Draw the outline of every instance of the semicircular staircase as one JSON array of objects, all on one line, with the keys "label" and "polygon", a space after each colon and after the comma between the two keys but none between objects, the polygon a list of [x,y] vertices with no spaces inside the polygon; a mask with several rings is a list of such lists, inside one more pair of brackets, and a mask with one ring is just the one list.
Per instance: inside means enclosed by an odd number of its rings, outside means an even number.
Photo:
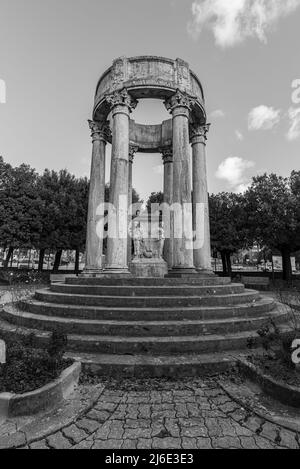
[{"label": "semicircular staircase", "polygon": [[22,338],[30,334],[35,337],[36,346],[46,346],[52,330],[60,330],[68,335],[68,354],[81,360],[86,368],[105,375],[168,376],[181,375],[193,375],[203,371],[219,371],[233,363],[233,352],[247,349],[250,340],[254,346],[259,344],[257,330],[271,319],[278,323],[283,323],[287,315],[272,299],[260,296],[258,292],[246,289],[242,284],[234,284],[227,278],[195,276],[187,279],[177,278],[94,278],[68,277],[65,283],[52,284],[50,288],[37,291],[32,299],[21,301],[18,307],[8,305],[0,312],[0,330],[4,336],[16,335]]}]

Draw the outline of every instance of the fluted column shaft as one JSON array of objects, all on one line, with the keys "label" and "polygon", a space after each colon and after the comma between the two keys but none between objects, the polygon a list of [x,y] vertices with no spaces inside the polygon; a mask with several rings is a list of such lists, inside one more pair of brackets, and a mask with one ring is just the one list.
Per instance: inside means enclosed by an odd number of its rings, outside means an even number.
[{"label": "fluted column shaft", "polygon": [[173,118],[173,196],[172,200],[173,208],[173,269],[174,273],[182,274],[195,273],[193,258],[193,238],[192,215],[191,184],[191,171],[189,145],[189,113],[194,101],[187,95],[177,91],[166,103],[167,108],[171,111]]},{"label": "fluted column shaft", "polygon": [[[171,147],[159,150],[161,151],[164,165],[164,203],[171,208],[173,196],[173,151]],[[172,223],[172,217],[169,209],[168,212],[167,223],[169,224],[168,228],[165,224],[165,232],[167,228],[168,235],[165,240],[164,253],[165,259],[168,265],[169,270],[173,267],[173,230],[171,229]]]},{"label": "fluted column shaft", "polygon": [[192,158],[193,160],[193,224],[196,235],[194,245],[194,262],[195,266],[198,271],[212,272],[211,259],[210,226],[209,215],[209,206],[207,180],[206,159],[206,148],[207,134],[209,130],[209,125],[202,126],[194,125],[191,129]]},{"label": "fluted column shaft", "polygon": [[[134,146],[135,145],[130,145],[129,148],[129,160],[128,181],[128,209],[129,207],[128,214],[128,226],[129,226],[132,220],[132,201],[133,179],[133,167],[134,157],[137,151],[138,151],[138,147]],[[132,261],[131,260],[132,246],[132,239],[128,232],[127,248],[128,254],[128,262]]]},{"label": "fluted column shaft", "polygon": [[110,204],[108,218],[108,230],[107,259],[106,272],[114,274],[124,274],[129,273],[128,266],[127,246],[128,228],[128,184],[129,138],[129,115],[132,108],[136,103],[124,88],[121,92],[117,92],[106,98],[111,105],[112,115],[112,157],[110,187]]},{"label": "fluted column shaft", "polygon": [[93,142],[91,169],[89,193],[88,213],[87,224],[86,253],[86,263],[84,273],[88,274],[101,272],[102,268],[103,241],[104,227],[105,177],[105,163],[106,141],[108,133],[108,124],[104,123],[89,121],[89,126],[92,133],[92,144]]}]

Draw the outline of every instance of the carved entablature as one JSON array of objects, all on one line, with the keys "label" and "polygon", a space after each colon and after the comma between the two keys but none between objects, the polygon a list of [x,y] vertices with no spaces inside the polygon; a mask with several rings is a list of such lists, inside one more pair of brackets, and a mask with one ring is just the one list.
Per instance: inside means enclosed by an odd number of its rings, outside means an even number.
[{"label": "carved entablature", "polygon": [[125,57],[120,57],[113,62],[112,73],[112,88],[114,89],[119,87],[127,80],[128,70],[128,59]]},{"label": "carved entablature", "polygon": [[126,88],[124,88],[120,91],[116,91],[111,94],[106,96],[106,101],[109,105],[111,109],[112,109],[117,106],[127,106],[130,112],[132,112],[136,107],[138,103],[138,101],[131,96],[128,92]]},{"label": "carved entablature", "polygon": [[205,145],[207,140],[207,135],[209,131],[210,127],[210,124],[200,125],[194,124],[190,126],[190,139],[192,143],[201,143]]},{"label": "carved entablature", "polygon": [[162,148],[159,150],[162,155],[163,163],[165,164],[174,162],[173,161],[173,151],[172,147],[164,147],[166,148]]},{"label": "carved entablature", "polygon": [[177,82],[180,87],[181,88],[185,88],[183,89],[190,90],[191,88],[190,75],[190,71],[189,64],[183,60],[181,59],[176,59],[176,60]]},{"label": "carved entablature", "polygon": [[190,111],[192,110],[192,108],[195,104],[196,100],[195,98],[188,95],[188,94],[184,93],[177,89],[176,93],[164,102],[166,109],[172,114],[174,110],[179,107],[184,107]]},{"label": "carved entablature", "polygon": [[125,88],[132,97],[136,100],[147,98],[163,100],[168,100],[178,89],[182,94],[195,98],[190,113],[192,118],[201,124],[205,124],[206,120],[205,106],[203,89],[200,80],[190,68],[188,63],[181,59],[174,60],[169,58],[152,56],[140,56],[136,57],[121,57],[116,59],[113,63],[111,67],[107,69],[101,77],[98,83],[95,96],[94,120],[106,119],[111,110],[111,106],[106,97],[111,95],[115,92],[119,92]]},{"label": "carved entablature", "polygon": [[133,163],[135,155],[138,152],[139,148],[139,147],[135,145],[130,145],[129,148],[129,162],[132,163]]},{"label": "carved entablature", "polygon": [[111,137],[111,132],[108,121],[98,121],[88,120],[89,127],[91,131],[91,133],[92,141],[101,140],[106,141],[104,142],[110,141]]}]

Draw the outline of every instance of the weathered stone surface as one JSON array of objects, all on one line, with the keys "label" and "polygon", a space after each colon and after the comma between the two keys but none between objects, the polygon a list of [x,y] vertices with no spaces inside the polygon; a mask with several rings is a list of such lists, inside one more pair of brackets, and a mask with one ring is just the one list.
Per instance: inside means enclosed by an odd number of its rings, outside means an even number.
[{"label": "weathered stone surface", "polygon": [[58,432],[57,434],[51,435],[47,438],[47,443],[51,448],[56,449],[70,449],[72,445],[70,441],[65,437],[63,436],[62,432]]},{"label": "weathered stone surface", "polygon": [[[155,380],[147,383],[148,392],[144,392],[145,382],[141,381],[132,386],[132,381],[111,384],[111,388],[107,389],[93,405],[96,413],[109,413],[109,418],[103,423],[86,417],[92,410],[86,410],[85,415],[75,419],[72,424],[41,439],[29,444],[30,449],[58,448],[87,449],[187,449],[248,449],[299,448],[297,433],[250,416],[246,421],[236,421],[236,411],[232,412],[230,406],[231,400],[214,379],[196,379],[174,382]],[[26,433],[13,434],[14,426],[6,426],[6,437],[0,436],[1,445],[9,437],[11,446],[19,448],[26,447]],[[202,411],[201,406],[192,402],[185,404],[181,400],[185,398],[191,401],[198,397],[210,404],[211,400],[215,401],[214,407]],[[180,409],[183,416],[170,417],[173,408]],[[149,404],[141,404],[145,399],[149,400]],[[141,411],[148,416],[141,419]],[[189,415],[188,408],[192,409],[193,416]],[[107,400],[118,400],[120,404]],[[250,427],[245,427],[248,420]]]},{"label": "weathered stone surface", "polygon": [[76,444],[88,437],[88,433],[82,429],[79,428],[74,424],[70,426],[63,429],[62,432],[65,437],[69,440],[71,440],[71,442]]}]

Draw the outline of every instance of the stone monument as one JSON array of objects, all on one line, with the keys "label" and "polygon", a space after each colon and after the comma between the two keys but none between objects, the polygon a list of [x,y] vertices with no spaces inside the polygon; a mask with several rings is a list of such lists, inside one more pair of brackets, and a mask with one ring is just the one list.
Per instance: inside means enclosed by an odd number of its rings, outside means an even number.
[{"label": "stone monument", "polygon": [[[170,276],[183,276],[200,274],[212,274],[210,244],[209,218],[205,147],[209,128],[206,118],[203,90],[200,81],[185,61],[149,56],[131,58],[121,57],[114,61],[112,66],[102,76],[97,85],[93,118],[89,123],[91,129],[93,146],[87,232],[85,276],[118,275],[139,275],[136,265],[138,259],[131,260],[131,242],[128,238],[128,225],[130,221],[130,208],[132,197],[132,167],[137,153],[161,153],[164,166],[164,203],[171,207],[171,214],[164,221],[166,226],[170,221],[170,229],[164,228],[168,235],[164,241],[165,258]],[[129,118],[141,98],[162,99],[172,118],[157,125],[142,125]],[[105,185],[104,177],[106,156],[105,152],[107,143],[112,144],[112,156],[110,186],[110,207],[108,215],[108,224],[111,228],[107,241],[107,250],[106,261],[102,260],[103,240],[104,197]],[[162,261],[161,254],[150,257],[152,264],[154,259]],[[166,268],[160,270],[160,275],[166,275]],[[192,150],[192,163],[190,159],[190,146]],[[153,251],[148,242],[144,245]],[[190,177],[191,171],[193,175],[192,186]],[[140,248],[136,240],[136,248]]]},{"label": "stone monument", "polygon": [[143,213],[132,221],[132,235],[134,246],[134,254],[132,259],[130,259],[129,266],[131,273],[136,277],[164,277],[168,272],[168,266],[163,258],[164,234],[163,225],[158,216],[154,217],[146,212]]},{"label": "stone monument", "polygon": [[[93,145],[87,229],[86,260],[84,275],[67,277],[64,283],[52,283],[50,287],[36,291],[34,297],[22,300],[20,306],[6,305],[0,310],[0,331],[3,337],[23,339],[32,335],[38,347],[46,347],[51,339],[51,331],[57,327],[68,335],[67,350],[89,372],[109,376],[160,376],[185,377],[209,371],[215,373],[232,367],[241,350],[247,352],[250,341],[254,348],[262,345],[256,331],[271,320],[280,326],[287,320],[288,314],[271,297],[261,298],[259,292],[246,289],[244,285],[231,283],[231,278],[213,275],[211,268],[208,199],[205,154],[208,125],[206,121],[203,90],[200,81],[185,61],[156,57],[121,58],[116,60],[100,79],[96,92],[93,120],[89,122]],[[164,166],[164,209],[131,213],[132,185],[132,167],[138,152],[160,152]],[[138,99],[147,98],[163,99],[173,118],[157,125],[142,125],[130,120],[130,113],[138,105]],[[109,208],[104,205],[106,150],[107,144],[112,144],[112,153]],[[108,227],[107,254],[103,262],[103,239],[106,223]],[[108,211],[108,220],[104,217]]]}]

